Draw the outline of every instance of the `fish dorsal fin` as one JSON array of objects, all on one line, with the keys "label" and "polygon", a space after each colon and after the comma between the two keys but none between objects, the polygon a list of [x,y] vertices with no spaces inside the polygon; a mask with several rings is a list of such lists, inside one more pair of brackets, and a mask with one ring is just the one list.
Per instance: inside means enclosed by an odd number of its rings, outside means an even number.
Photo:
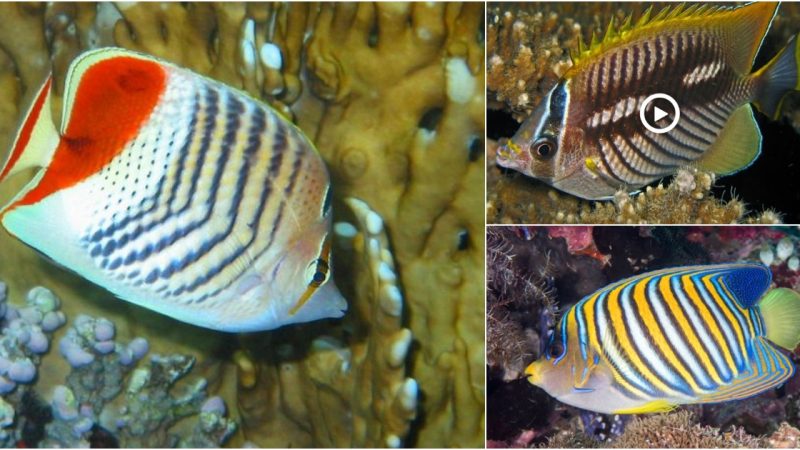
[{"label": "fish dorsal fin", "polygon": [[778,3],[768,2],[754,2],[732,10],[730,20],[722,21],[723,44],[728,46],[726,53],[729,63],[734,70],[741,75],[748,75],[752,70],[753,64],[759,49],[774,17],[777,13]]},{"label": "fish dorsal fin", "polygon": [[726,175],[737,172],[749,166],[760,154],[761,142],[761,135],[754,117],[750,104],[745,104],[734,111],[731,115],[714,143],[695,164],[698,168],[722,175]]},{"label": "fish dorsal fin", "polygon": [[50,163],[36,183],[31,185],[8,206],[6,210],[22,205],[34,204],[54,193],[73,186],[94,175],[110,163],[140,131],[140,127],[150,116],[166,88],[167,76],[165,65],[152,58],[130,51],[114,48],[104,48],[86,52],[79,56],[70,66],[67,73],[59,141]]},{"label": "fish dorsal fin", "polygon": [[725,286],[742,308],[750,308],[757,304],[769,287],[771,282],[771,271],[766,267],[760,264],[748,264],[738,266],[726,271],[721,275]]},{"label": "fish dorsal fin", "polygon": [[0,183],[8,177],[23,170],[35,167],[43,167],[49,164],[59,142],[59,137],[52,119],[51,102],[52,75],[48,75],[34,94],[17,132],[5,163],[0,171]]},{"label": "fish dorsal fin", "polygon": [[602,39],[597,39],[597,34],[593,33],[591,43],[587,46],[579,34],[578,48],[571,51],[570,55],[574,68],[582,62],[600,54],[612,47],[626,43],[630,38],[638,36],[642,33],[654,31],[660,31],[660,28],[672,22],[693,19],[704,19],[714,14],[731,11],[731,7],[726,6],[694,5],[687,8],[683,3],[676,6],[669,6],[662,9],[653,17],[652,12],[652,6],[648,7],[634,23],[632,14],[626,17],[618,26],[614,18],[610,21]]},{"label": "fish dorsal fin", "polygon": [[774,348],[761,337],[756,337],[753,342],[750,366],[750,370],[742,373],[728,384],[719,387],[712,393],[699,395],[697,403],[714,403],[747,398],[773,388],[777,387],[789,379],[793,374],[795,369],[789,358]]},{"label": "fish dorsal fin", "polygon": [[749,73],[758,50],[777,9],[777,4],[757,2],[738,7],[723,6],[714,6],[707,4],[697,4],[687,7],[683,4],[665,7],[653,17],[651,5],[634,24],[630,15],[618,26],[613,18],[609,23],[603,39],[597,39],[594,33],[590,45],[586,46],[579,35],[578,48],[570,53],[574,68],[582,62],[598,55],[613,47],[623,44],[646,33],[657,33],[670,29],[674,24],[675,28],[688,26],[707,27],[709,21],[716,18],[725,35],[724,43],[729,46],[729,53],[732,67],[744,76]]}]

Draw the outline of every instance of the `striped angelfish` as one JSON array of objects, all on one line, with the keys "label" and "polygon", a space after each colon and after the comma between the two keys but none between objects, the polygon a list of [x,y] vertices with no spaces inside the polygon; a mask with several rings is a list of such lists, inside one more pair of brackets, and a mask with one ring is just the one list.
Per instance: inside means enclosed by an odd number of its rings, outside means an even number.
[{"label": "striped angelfish", "polygon": [[583,299],[565,312],[548,342],[543,356],[526,369],[529,381],[564,403],[597,412],[621,414],[667,411],[680,404],[721,402],[749,397],[780,385],[793,375],[795,369],[790,359],[774,346],[793,350],[800,341],[800,294],[784,288],[770,290],[771,272],[761,264],[739,263],[731,264],[671,268],[638,275],[612,284]]},{"label": "striped angelfish", "polygon": [[286,324],[342,316],[347,305],[330,279],[330,206],[329,177],[322,158],[301,131],[269,107],[226,85],[148,56],[117,48],[105,48],[82,53],[69,67],[66,78],[61,126],[57,131],[51,113],[52,76],[41,85],[25,115],[0,176],[0,182],[23,169],[39,168],[34,177],[0,212],[0,220],[7,231],[61,265],[103,287],[120,298],[192,324],[225,331],[269,330]]},{"label": "striped angelfish", "polygon": [[[734,173],[750,165],[760,153],[761,137],[750,103],[769,116],[777,119],[783,97],[790,91],[798,89],[798,56],[800,45],[795,38],[763,68],[751,73],[754,60],[778,8],[778,3],[757,2],[738,7],[702,5],[668,8],[651,19],[649,9],[634,26],[630,18],[618,28],[612,23],[602,41],[594,39],[587,50],[582,43],[572,56],[573,64],[514,136],[498,149],[497,163],[543,181],[562,191],[587,199],[606,199],[621,189],[630,192],[661,178],[674,174],[680,167],[695,167],[721,175]],[[669,104],[646,100],[653,94],[664,94],[674,99],[679,108],[679,115]],[[660,133],[673,121],[676,125],[670,131]],[[649,129],[643,122],[643,118],[652,125]]]}]

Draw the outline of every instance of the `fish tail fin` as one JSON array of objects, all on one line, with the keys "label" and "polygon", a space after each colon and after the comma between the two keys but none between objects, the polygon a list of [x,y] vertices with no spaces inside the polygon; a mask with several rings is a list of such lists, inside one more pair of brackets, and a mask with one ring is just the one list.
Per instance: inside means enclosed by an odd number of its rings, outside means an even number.
[{"label": "fish tail fin", "polygon": [[0,182],[4,181],[7,177],[26,169],[34,167],[42,167],[48,165],[60,141],[60,136],[53,121],[51,109],[51,99],[52,75],[48,75],[35,94],[14,139],[10,152],[0,172]]},{"label": "fish tail fin", "polygon": [[800,342],[800,293],[787,288],[777,288],[768,292],[761,300],[759,305],[765,325],[766,338],[778,345],[789,350],[794,350]]},{"label": "fish tail fin", "polygon": [[800,41],[794,35],[782,50],[768,63],[753,75],[757,84],[757,95],[754,103],[760,111],[769,116],[774,120],[778,118],[781,105],[787,93],[793,90],[800,90],[800,69],[798,65],[800,61]]}]

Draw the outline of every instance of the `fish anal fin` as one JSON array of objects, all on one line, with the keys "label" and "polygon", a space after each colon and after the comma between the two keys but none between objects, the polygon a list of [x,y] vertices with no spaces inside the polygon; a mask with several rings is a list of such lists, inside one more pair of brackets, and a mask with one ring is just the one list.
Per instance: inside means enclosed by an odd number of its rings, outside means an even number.
[{"label": "fish anal fin", "polygon": [[655,413],[668,412],[674,410],[678,405],[665,400],[655,400],[636,407],[622,409],[613,411],[616,414],[634,414]]},{"label": "fish anal fin", "polygon": [[59,136],[52,118],[51,101],[52,75],[48,75],[34,94],[15,137],[9,154],[5,163],[0,171],[0,182],[4,181],[7,177],[24,170],[35,167],[42,167],[48,165],[59,142]]},{"label": "fish anal fin", "polygon": [[695,164],[698,168],[722,175],[728,175],[739,171],[749,166],[760,154],[761,142],[761,135],[749,104],[745,104],[734,111],[731,115],[714,143]]},{"label": "fish anal fin", "polygon": [[728,384],[720,386],[711,393],[699,395],[696,403],[715,403],[748,398],[780,385],[787,381],[794,372],[793,364],[788,358],[759,336],[753,342],[754,352],[749,372],[743,372]]}]

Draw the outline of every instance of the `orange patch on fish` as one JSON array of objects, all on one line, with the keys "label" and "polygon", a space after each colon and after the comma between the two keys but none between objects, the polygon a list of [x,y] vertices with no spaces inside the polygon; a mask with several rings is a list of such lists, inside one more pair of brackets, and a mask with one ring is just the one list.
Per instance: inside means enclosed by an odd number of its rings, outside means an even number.
[{"label": "orange patch on fish", "polygon": [[[150,115],[164,89],[166,78],[164,70],[154,62],[128,57],[119,57],[100,62],[87,69],[75,97],[69,122],[56,151],[51,165],[39,184],[16,202],[14,206],[33,204],[55,192],[74,185],[106,166],[138,132],[140,126]],[[33,118],[25,124],[36,122]]]}]

